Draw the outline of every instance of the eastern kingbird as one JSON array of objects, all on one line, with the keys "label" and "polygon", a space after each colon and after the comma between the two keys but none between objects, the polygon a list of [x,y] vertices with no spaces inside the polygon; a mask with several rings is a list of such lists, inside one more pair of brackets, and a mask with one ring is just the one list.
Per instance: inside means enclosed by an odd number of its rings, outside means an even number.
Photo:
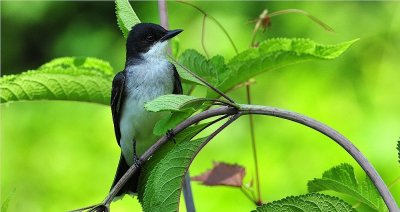
[{"label": "eastern kingbird", "polygon": [[[142,154],[155,142],[157,138],[152,132],[156,122],[166,115],[165,113],[153,113],[147,112],[144,108],[145,103],[150,101],[160,96],[168,94],[182,94],[182,87],[179,75],[174,65],[167,60],[166,56],[167,44],[169,39],[179,34],[182,30],[167,30],[158,25],[150,23],[139,23],[134,26],[129,33],[126,44],[126,60],[125,69],[117,74],[113,80],[111,98],[111,107],[115,133],[118,144],[121,149],[121,155],[112,188],[131,166],[137,163],[138,158]],[[122,196],[127,193],[132,194],[137,192],[137,186],[140,172],[136,172],[119,192],[116,196]]]}]

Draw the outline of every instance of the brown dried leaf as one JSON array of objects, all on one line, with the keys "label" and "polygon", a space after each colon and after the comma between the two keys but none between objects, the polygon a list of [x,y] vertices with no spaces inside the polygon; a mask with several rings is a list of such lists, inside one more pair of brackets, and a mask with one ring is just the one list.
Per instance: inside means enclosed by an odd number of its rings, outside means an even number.
[{"label": "brown dried leaf", "polygon": [[198,176],[195,176],[191,178],[192,180],[201,182],[205,185],[213,186],[220,185],[237,187],[241,187],[243,183],[243,179],[245,175],[245,168],[239,165],[233,164],[234,165],[221,162],[214,162],[214,166],[213,169],[206,172]]}]

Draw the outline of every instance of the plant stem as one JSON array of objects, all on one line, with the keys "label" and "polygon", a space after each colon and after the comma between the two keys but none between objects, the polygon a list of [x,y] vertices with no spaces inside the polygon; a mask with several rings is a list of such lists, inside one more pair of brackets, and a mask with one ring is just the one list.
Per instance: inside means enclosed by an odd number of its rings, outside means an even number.
[{"label": "plant stem", "polygon": [[257,206],[257,203],[255,201],[246,190],[242,187],[240,189],[242,192],[247,198],[248,199],[253,203],[255,203]]},{"label": "plant stem", "polygon": [[[253,115],[251,114],[249,114],[249,119],[250,131],[252,148],[254,164],[255,168],[255,172],[256,176],[255,176],[257,195],[257,199],[256,204],[260,206],[262,203],[261,192],[260,185],[259,170],[257,154],[255,136],[254,126]],[[247,102],[250,106],[251,104],[251,97],[250,86],[248,85],[246,85]]]},{"label": "plant stem", "polygon": [[[185,178],[183,182],[183,191],[186,208],[187,212],[193,212],[197,211],[195,209],[193,195],[191,187],[190,176],[190,174],[188,170],[185,175]],[[162,26],[168,30],[169,28],[168,17],[166,1],[164,0],[158,0],[158,6],[161,25]],[[172,52],[170,47],[169,46],[167,52],[171,53]]]},{"label": "plant stem", "polygon": [[182,188],[187,212],[196,212],[194,202],[193,195],[191,187],[191,180],[189,172],[189,169],[185,174],[185,175]]},{"label": "plant stem", "polygon": [[196,98],[198,99],[191,100],[187,102],[182,105],[181,105],[180,109],[186,108],[184,107],[186,106],[196,102],[211,102],[212,104],[211,106],[215,104],[226,106],[230,106],[235,108],[239,108],[239,105],[234,104],[225,100],[220,99],[208,98]]},{"label": "plant stem", "polygon": [[242,107],[241,111],[245,114],[256,114],[272,116],[289,120],[302,124],[322,133],[332,139],[350,154],[364,170],[374,184],[377,189],[384,200],[385,203],[389,210],[390,211],[398,211],[399,209],[392,195],[382,179],[378,173],[372,165],[358,149],[346,138],[335,130],[324,124],[315,120],[300,114],[293,112],[271,107],[263,106],[256,106],[252,105],[250,106],[243,106],[248,108],[248,111]]},{"label": "plant stem", "polygon": [[166,1],[164,0],[158,0],[158,8],[160,19],[161,26],[166,29],[169,29],[168,16],[167,12],[167,8]]},{"label": "plant stem", "polygon": [[191,3],[185,1],[177,0],[178,3],[182,3],[190,6],[194,8],[200,12],[205,16],[207,17],[216,23],[221,30],[222,30],[229,40],[229,41],[234,49],[235,53],[238,54],[238,50],[236,46],[233,41],[233,40],[227,31],[219,21],[212,16],[205,12],[204,10],[197,6]]},{"label": "plant stem", "polygon": [[335,30],[328,25],[319,19],[305,11],[297,9],[284,9],[286,10],[282,10],[274,12],[269,14],[269,17],[271,17],[283,14],[293,13],[297,13],[302,14],[306,16],[319,25],[327,31],[331,32],[335,32],[333,31]]},{"label": "plant stem", "polygon": [[194,77],[203,83],[208,87],[230,102],[233,103],[235,103],[235,101],[228,96],[217,88],[212,85],[205,80],[201,78],[201,77],[197,75],[181,64],[175,59],[171,56],[169,54],[170,59],[175,62],[175,63],[186,71]]},{"label": "plant stem", "polygon": [[[224,129],[228,125],[240,116],[252,114],[271,116],[288,120],[298,123],[311,128],[325,135],[330,138],[338,144],[350,154],[364,170],[372,181],[382,197],[389,211],[398,211],[398,206],[389,190],[373,166],[357,148],[346,138],[335,130],[324,124],[301,114],[273,107],[252,105],[242,105],[239,110],[235,108],[223,106],[223,107],[212,109],[199,113],[187,119],[175,127],[172,131],[172,133],[176,134],[196,123],[209,118],[224,115],[235,115],[230,119],[208,137],[214,136]],[[131,166],[128,170],[113,188],[102,203],[101,207],[108,206],[117,193],[137,169],[137,166]],[[164,135],[140,157],[139,162],[141,164],[145,161],[158,149],[165,143],[168,141],[168,136]]]},{"label": "plant stem", "polygon": [[207,59],[209,59],[209,55],[207,51],[205,46],[205,42],[203,41],[205,41],[204,36],[205,38],[205,29],[206,15],[203,16],[202,26],[201,41],[202,46],[203,50],[206,55]]}]

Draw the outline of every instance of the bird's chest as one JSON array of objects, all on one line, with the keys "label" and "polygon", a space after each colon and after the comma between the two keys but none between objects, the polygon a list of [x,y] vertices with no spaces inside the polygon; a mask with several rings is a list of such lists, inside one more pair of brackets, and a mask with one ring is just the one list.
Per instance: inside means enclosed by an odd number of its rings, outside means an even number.
[{"label": "bird's chest", "polygon": [[173,89],[173,70],[171,65],[168,61],[160,60],[156,60],[152,61],[148,61],[139,65],[137,65],[127,69],[127,81],[126,87],[128,91],[126,96],[135,100],[141,100],[148,101],[165,94],[172,93]]},{"label": "bird's chest", "polygon": [[142,119],[153,119],[149,116],[154,113],[148,114],[144,109],[144,104],[160,96],[167,94],[171,94],[173,91],[174,76],[173,70],[171,64],[167,61],[161,60],[156,61],[149,61],[145,63],[139,64],[127,69],[126,84],[126,93],[126,99],[124,107],[124,112],[129,114],[131,116],[141,116],[139,117],[130,117],[137,120]]}]

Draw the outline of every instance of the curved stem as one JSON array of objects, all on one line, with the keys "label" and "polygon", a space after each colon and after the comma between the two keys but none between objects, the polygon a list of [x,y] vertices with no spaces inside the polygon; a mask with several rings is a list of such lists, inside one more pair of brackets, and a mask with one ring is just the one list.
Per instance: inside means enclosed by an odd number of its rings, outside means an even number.
[{"label": "curved stem", "polygon": [[213,104],[218,105],[229,106],[240,109],[239,108],[239,105],[231,103],[231,102],[220,99],[208,98],[196,98],[198,99],[194,99],[187,102],[182,105],[181,106],[179,109],[182,109],[186,107],[186,106],[196,102],[211,102]]},{"label": "curved stem", "polygon": [[319,25],[327,31],[331,32],[335,32],[333,31],[335,30],[328,25],[319,19],[305,11],[297,9],[284,9],[286,10],[282,10],[270,13],[269,16],[270,17],[271,17],[283,14],[293,13],[297,13],[302,14],[306,16]]},{"label": "curved stem", "polygon": [[[351,142],[338,132],[324,124],[306,116],[293,112],[273,107],[249,105],[241,105],[240,109],[228,107],[222,107],[208,110],[195,115],[180,123],[172,132],[172,133],[176,134],[180,132],[191,125],[206,119],[209,118],[222,115],[235,115],[223,125],[226,126],[242,115],[254,114],[272,116],[289,120],[302,124],[322,133],[332,139],[347,151],[357,162],[364,170],[376,187],[383,199],[389,211],[400,211],[392,195],[383,181],[375,169],[365,157]],[[103,202],[103,206],[110,203],[117,193],[137,169],[134,165],[128,169],[128,170],[110,192]],[[166,135],[161,138],[142,155],[139,160],[139,164],[145,161],[168,140]],[[213,133],[214,137],[218,132],[222,131],[221,127]]]},{"label": "curved stem", "polygon": [[207,17],[216,23],[220,29],[221,29],[228,39],[234,49],[235,53],[238,54],[238,50],[235,44],[234,44],[233,40],[227,31],[219,21],[212,16],[206,13],[204,10],[197,6],[191,3],[185,1],[177,0],[178,3],[182,3],[190,6],[194,8]]},{"label": "curved stem", "polygon": [[206,49],[205,44],[205,29],[206,15],[204,15],[203,18],[202,25],[201,40],[202,47],[205,54],[207,58],[208,59],[209,59],[209,55]]},{"label": "curved stem", "polygon": [[264,106],[247,105],[242,107],[241,112],[244,114],[257,114],[264,115],[273,116],[293,121],[309,127],[315,130],[320,132],[333,140],[337,143],[343,148],[353,157],[366,173],[374,184],[384,200],[386,205],[390,211],[400,211],[392,195],[382,179],[376,170],[361,152],[346,138],[335,130],[324,124],[315,120],[300,114],[293,112],[276,108]]},{"label": "curved stem", "polygon": [[216,23],[221,29],[229,40],[231,44],[234,49],[235,53],[238,54],[239,52],[236,46],[233,41],[233,40],[227,31],[219,21],[213,17],[209,15],[206,16],[208,17]]}]

